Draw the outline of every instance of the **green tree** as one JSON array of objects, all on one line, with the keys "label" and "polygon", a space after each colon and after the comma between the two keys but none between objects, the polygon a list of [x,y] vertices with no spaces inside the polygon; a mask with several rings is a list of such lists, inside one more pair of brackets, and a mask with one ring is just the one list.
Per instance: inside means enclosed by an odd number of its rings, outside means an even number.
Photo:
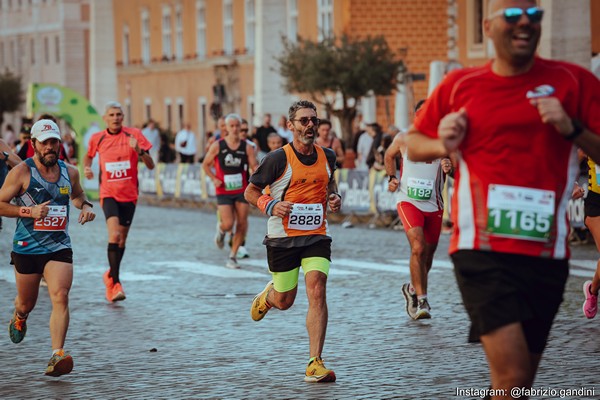
[{"label": "green tree", "polygon": [[[315,42],[301,38],[295,43],[283,38],[284,51],[278,59],[280,75],[284,78],[284,88],[291,93],[308,93],[313,101],[324,106],[328,114],[334,115],[340,119],[342,128],[342,139],[349,145],[352,140],[352,123],[357,113],[356,105],[361,97],[369,95],[371,92],[376,95],[389,95],[396,89],[398,73],[405,72],[404,63],[391,50],[383,36],[360,38],[352,38],[344,34],[341,38],[332,37],[319,42]],[[342,101],[336,104],[336,96],[340,96]]]},{"label": "green tree", "polygon": [[24,101],[23,92],[21,86],[21,78],[15,75],[7,69],[6,69],[4,73],[0,73],[0,127],[3,125],[5,112],[13,112],[18,110]]}]

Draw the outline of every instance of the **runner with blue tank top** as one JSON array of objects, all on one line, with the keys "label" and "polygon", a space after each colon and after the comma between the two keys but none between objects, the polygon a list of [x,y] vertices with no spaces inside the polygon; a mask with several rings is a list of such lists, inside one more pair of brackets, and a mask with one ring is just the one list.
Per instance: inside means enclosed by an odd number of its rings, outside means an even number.
[{"label": "runner with blue tank top", "polygon": [[[68,232],[70,200],[75,207],[82,210],[77,221],[82,225],[96,217],[80,183],[78,169],[58,159],[61,138],[58,126],[52,120],[42,119],[34,124],[31,130],[35,156],[19,164],[9,172],[0,191],[0,216],[17,217],[10,263],[14,265],[17,291],[14,313],[8,328],[11,341],[17,344],[24,339],[27,329],[26,319],[36,304],[41,277],[45,277],[52,306],[50,321],[50,331],[53,353],[45,372],[48,376],[58,376],[69,373],[73,368],[73,358],[63,350],[69,321],[68,294],[72,283],[73,269],[71,242]],[[17,204],[10,204],[14,198]]]}]

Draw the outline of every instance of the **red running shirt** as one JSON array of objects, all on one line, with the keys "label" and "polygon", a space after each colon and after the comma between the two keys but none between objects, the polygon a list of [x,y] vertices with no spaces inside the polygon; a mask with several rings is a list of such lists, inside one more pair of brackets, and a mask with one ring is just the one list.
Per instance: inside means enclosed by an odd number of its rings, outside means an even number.
[{"label": "red running shirt", "polygon": [[107,130],[93,134],[89,141],[87,155],[92,159],[98,152],[99,156],[100,172],[99,178],[100,186],[100,199],[113,198],[117,201],[122,202],[136,201],[138,197],[138,166],[139,156],[129,143],[130,137],[136,138],[140,149],[148,151],[152,146],[139,129],[124,127],[118,134],[109,134]]},{"label": "red running shirt", "polygon": [[455,227],[450,245],[450,253],[463,249],[476,249],[562,259],[569,257],[567,242],[569,230],[566,210],[578,168],[576,149],[573,143],[560,136],[552,125],[543,123],[536,107],[530,104],[530,99],[547,94],[558,98],[568,115],[579,120],[591,131],[600,135],[600,81],[588,71],[573,64],[536,58],[532,69],[523,75],[507,77],[498,76],[491,70],[491,62],[481,67],[458,70],[448,74],[432,94],[416,117],[414,124],[417,130],[430,137],[437,137],[438,124],[446,114],[466,108],[468,124],[466,136],[459,148],[459,167],[455,174],[455,189],[452,201],[452,217]]}]

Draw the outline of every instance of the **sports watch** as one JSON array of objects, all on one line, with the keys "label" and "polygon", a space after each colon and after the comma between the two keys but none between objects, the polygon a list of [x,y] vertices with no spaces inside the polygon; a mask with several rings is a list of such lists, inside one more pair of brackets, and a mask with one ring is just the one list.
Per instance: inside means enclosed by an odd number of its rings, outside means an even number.
[{"label": "sports watch", "polygon": [[584,127],[580,121],[576,119],[572,119],[571,121],[573,126],[573,131],[569,134],[565,136],[566,139],[572,141],[577,137],[583,133],[584,129]]}]

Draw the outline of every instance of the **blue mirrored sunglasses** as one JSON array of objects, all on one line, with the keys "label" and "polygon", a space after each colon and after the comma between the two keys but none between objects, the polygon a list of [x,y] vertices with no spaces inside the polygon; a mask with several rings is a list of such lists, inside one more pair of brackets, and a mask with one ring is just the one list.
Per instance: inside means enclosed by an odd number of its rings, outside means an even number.
[{"label": "blue mirrored sunglasses", "polygon": [[543,8],[535,7],[531,7],[526,9],[518,8],[507,8],[499,10],[493,13],[489,17],[490,19],[499,16],[503,16],[506,22],[512,24],[516,23],[520,20],[522,15],[525,14],[527,17],[530,23],[539,23],[542,19],[544,12]]}]

